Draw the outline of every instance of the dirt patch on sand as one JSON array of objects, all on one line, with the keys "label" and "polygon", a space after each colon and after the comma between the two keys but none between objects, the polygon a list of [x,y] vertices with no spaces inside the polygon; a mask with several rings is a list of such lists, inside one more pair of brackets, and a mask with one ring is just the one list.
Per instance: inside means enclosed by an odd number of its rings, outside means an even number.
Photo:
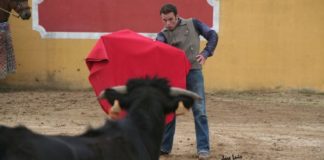
[{"label": "dirt patch on sand", "polygon": [[[242,156],[246,160],[303,160],[307,159],[318,160],[324,160],[324,94],[309,92],[300,92],[296,91],[288,92],[266,91],[253,91],[251,92],[219,92],[207,93],[207,108],[210,128],[211,150],[211,159],[220,159],[234,155]],[[39,133],[48,134],[54,134],[73,135],[80,134],[90,126],[96,127],[102,125],[105,118],[105,114],[101,109],[92,91],[0,91],[0,125],[14,126],[22,124]],[[185,160],[196,159],[196,153],[195,134],[192,113],[178,118],[176,132],[172,154],[168,156],[161,157],[161,160]]]}]

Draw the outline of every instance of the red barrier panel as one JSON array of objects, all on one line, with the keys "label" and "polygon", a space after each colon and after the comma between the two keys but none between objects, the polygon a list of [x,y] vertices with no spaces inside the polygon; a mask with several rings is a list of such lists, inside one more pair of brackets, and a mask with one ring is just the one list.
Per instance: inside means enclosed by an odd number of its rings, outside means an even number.
[{"label": "red barrier panel", "polygon": [[34,18],[38,18],[38,25],[42,26],[47,32],[113,32],[118,30],[127,28],[140,33],[155,33],[160,31],[162,27],[162,24],[159,13],[160,7],[167,2],[177,5],[180,16],[186,18],[191,17],[195,17],[206,23],[212,28],[213,22],[213,7],[205,0],[153,0],[155,1],[149,0],[44,0],[42,1],[38,0],[38,11],[38,17],[32,17]]}]

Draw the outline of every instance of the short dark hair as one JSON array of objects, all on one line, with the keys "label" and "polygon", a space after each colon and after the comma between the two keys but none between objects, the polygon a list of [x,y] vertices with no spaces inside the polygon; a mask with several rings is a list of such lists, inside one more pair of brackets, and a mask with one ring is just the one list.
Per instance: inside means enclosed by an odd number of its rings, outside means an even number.
[{"label": "short dark hair", "polygon": [[177,9],[175,5],[171,4],[166,4],[162,6],[160,10],[160,15],[163,14],[167,14],[173,12],[175,16],[176,14],[177,16]]}]

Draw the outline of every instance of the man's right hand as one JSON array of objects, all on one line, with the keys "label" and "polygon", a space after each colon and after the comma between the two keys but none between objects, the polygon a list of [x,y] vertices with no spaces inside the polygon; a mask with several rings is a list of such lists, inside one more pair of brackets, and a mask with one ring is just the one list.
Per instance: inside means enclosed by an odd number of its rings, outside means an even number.
[{"label": "man's right hand", "polygon": [[206,60],[204,56],[200,54],[196,56],[197,61],[202,65],[204,64]]}]

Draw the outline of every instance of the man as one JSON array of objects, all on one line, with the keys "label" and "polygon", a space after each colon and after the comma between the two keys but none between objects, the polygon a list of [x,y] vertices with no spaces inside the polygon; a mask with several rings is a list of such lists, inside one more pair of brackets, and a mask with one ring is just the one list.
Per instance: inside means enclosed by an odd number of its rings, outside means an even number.
[{"label": "man", "polygon": [[[158,33],[156,40],[166,43],[183,50],[192,65],[186,79],[187,85],[187,89],[197,93],[203,98],[194,104],[193,108],[193,112],[195,123],[197,149],[198,159],[208,159],[210,152],[209,136],[208,121],[206,113],[204,86],[204,81],[202,73],[202,66],[208,57],[212,56],[218,41],[218,37],[215,31],[211,29],[205,24],[196,19],[183,19],[178,16],[176,6],[170,4],[166,4],[161,7],[160,14],[164,27],[160,33]],[[175,131],[175,125],[176,121],[175,119],[167,125],[165,127],[164,135],[161,148],[161,154],[169,154],[172,149],[173,139]],[[204,49],[200,53],[200,34],[208,41]]]}]

